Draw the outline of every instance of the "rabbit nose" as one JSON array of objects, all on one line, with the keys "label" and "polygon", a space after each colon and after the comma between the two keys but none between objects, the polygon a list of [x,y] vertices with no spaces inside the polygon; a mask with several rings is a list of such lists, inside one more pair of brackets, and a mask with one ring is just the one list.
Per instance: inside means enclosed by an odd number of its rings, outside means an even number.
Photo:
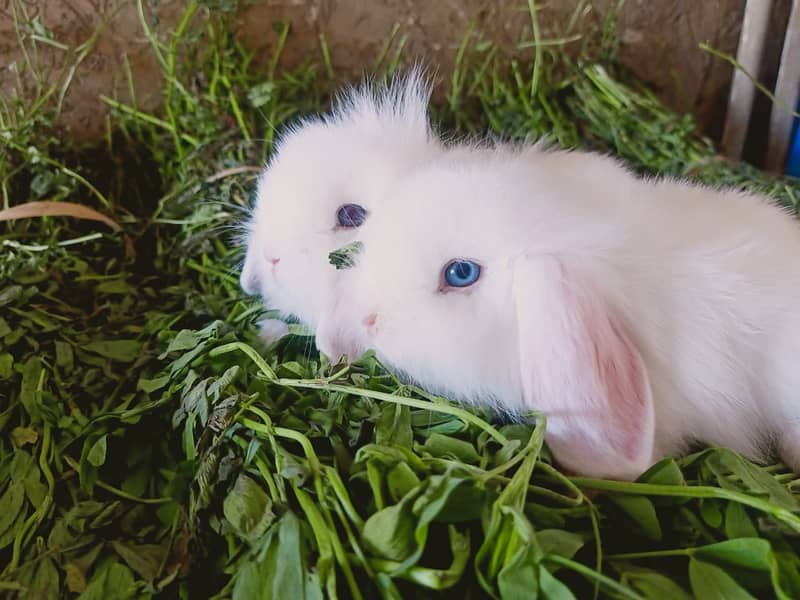
[{"label": "rabbit nose", "polygon": [[268,260],[270,264],[271,264],[273,268],[279,263],[281,259],[279,258],[272,258],[268,259]]},{"label": "rabbit nose", "polygon": [[373,333],[375,332],[376,325],[378,317],[377,313],[371,313],[365,317],[362,321],[366,328],[368,332]]}]

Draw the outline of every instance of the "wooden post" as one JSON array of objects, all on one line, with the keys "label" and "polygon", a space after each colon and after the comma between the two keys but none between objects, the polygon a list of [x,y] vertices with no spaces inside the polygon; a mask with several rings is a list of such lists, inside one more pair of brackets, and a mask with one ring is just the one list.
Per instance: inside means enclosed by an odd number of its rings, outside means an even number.
[{"label": "wooden post", "polygon": [[791,12],[789,17],[775,90],[775,97],[783,106],[773,103],[771,114],[766,162],[766,169],[774,173],[783,173],[792,130],[793,116],[789,111],[793,111],[797,108],[800,95],[800,0],[793,0]]},{"label": "wooden post", "polygon": [[[741,69],[735,69],[733,77],[721,147],[724,154],[733,159],[740,160],[748,128],[756,89],[754,84]],[[747,0],[737,54],[737,60],[744,70],[754,77],[758,76],[773,0]]]}]

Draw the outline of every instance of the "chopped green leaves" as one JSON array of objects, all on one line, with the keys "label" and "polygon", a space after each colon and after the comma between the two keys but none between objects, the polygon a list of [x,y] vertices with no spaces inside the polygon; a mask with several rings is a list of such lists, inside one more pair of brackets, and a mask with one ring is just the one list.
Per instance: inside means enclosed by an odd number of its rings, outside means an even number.
[{"label": "chopped green leaves", "polygon": [[[396,381],[371,354],[340,370],[312,351],[311,331],[296,323],[269,349],[258,339],[257,323],[277,314],[242,296],[236,276],[242,249],[226,232],[251,210],[254,176],[274,148],[275,134],[291,120],[319,109],[330,83],[313,64],[285,73],[277,71],[278,55],[264,73],[227,30],[221,11],[236,3],[189,2],[182,30],[149,36],[163,65],[165,110],[156,116],[109,97],[111,134],[105,144],[85,156],[61,139],[43,102],[2,102],[0,173],[2,204],[18,206],[34,198],[74,201],[123,225],[126,236],[58,215],[0,223],[0,557],[0,589],[20,596],[52,598],[335,598],[468,597],[569,599],[599,597],[702,598],[800,597],[800,508],[797,478],[780,465],[763,469],[724,449],[708,449],[682,459],[664,459],[633,484],[567,478],[549,463],[544,422],[500,425],[476,407],[458,407]],[[697,134],[691,119],[668,112],[647,90],[589,55],[576,62],[546,48],[535,76],[482,41],[460,53],[446,107],[433,107],[439,121],[461,133],[490,130],[512,139],[548,136],[561,147],[589,147],[621,156],[640,172],[672,175],[763,191],[787,205],[796,205],[800,186],[716,159],[712,144]],[[363,246],[356,241],[328,255],[337,270],[352,267]],[[30,25],[40,38],[56,41],[35,19]],[[277,27],[281,48],[290,28]]]},{"label": "chopped green leaves", "polygon": [[356,241],[331,252],[329,255],[329,261],[337,270],[350,268],[355,265],[355,256],[363,250],[363,243]]}]

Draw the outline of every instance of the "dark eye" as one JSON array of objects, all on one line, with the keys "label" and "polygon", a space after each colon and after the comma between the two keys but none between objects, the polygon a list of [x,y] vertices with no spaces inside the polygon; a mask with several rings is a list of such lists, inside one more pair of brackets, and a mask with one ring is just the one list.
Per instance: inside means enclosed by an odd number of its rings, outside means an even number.
[{"label": "dark eye", "polygon": [[481,272],[481,266],[472,261],[459,259],[449,262],[444,269],[444,279],[447,285],[452,287],[461,288],[471,286],[479,279]]},{"label": "dark eye", "polygon": [[337,210],[336,217],[338,225],[345,228],[353,228],[361,226],[366,219],[368,213],[365,208],[357,204],[344,204]]}]

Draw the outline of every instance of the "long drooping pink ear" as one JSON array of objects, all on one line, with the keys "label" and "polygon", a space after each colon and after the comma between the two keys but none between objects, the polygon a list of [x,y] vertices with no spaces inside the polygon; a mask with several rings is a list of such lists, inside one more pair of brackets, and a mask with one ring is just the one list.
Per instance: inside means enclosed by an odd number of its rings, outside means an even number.
[{"label": "long drooping pink ear", "polygon": [[634,479],[649,466],[652,459],[654,438],[654,413],[650,387],[644,363],[638,351],[625,333],[621,323],[585,274],[552,257],[521,257],[514,265],[513,293],[518,324],[520,366],[525,404],[530,408],[543,412],[548,418],[546,437],[556,460],[566,468],[583,475],[621,479]]}]

